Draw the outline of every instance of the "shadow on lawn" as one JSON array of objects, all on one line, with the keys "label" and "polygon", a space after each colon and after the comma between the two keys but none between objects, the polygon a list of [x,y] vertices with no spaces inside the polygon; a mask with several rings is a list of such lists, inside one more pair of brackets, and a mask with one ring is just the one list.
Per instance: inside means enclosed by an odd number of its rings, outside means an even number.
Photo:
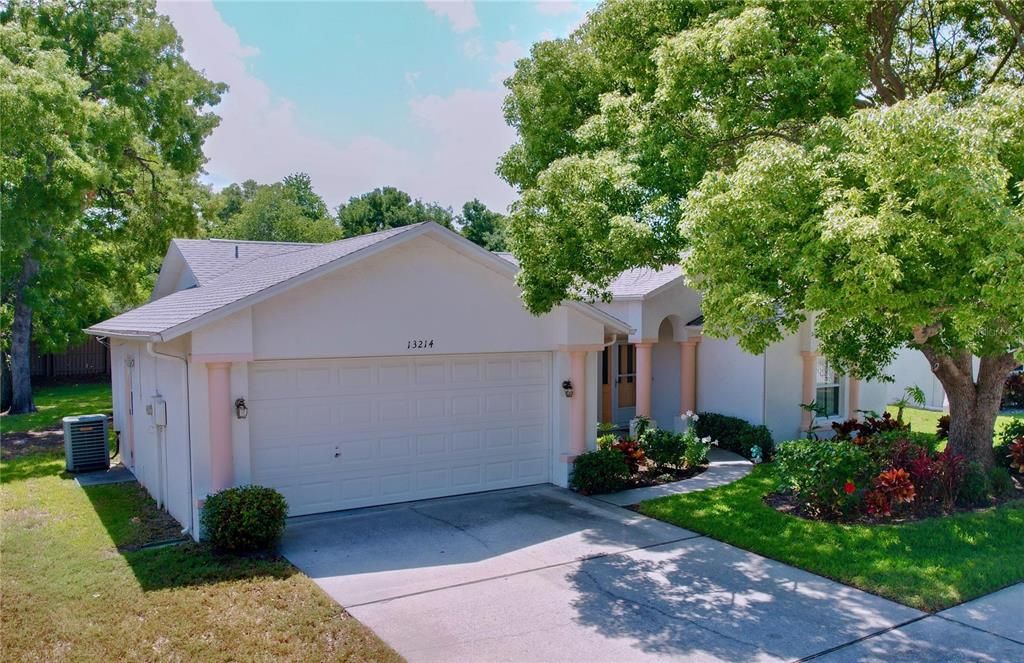
[{"label": "shadow on lawn", "polygon": [[58,452],[47,449],[30,453],[20,453],[16,456],[2,458],[3,462],[0,468],[0,484],[5,484],[57,475],[64,479],[72,479],[73,475],[64,472],[65,459],[62,451]]},{"label": "shadow on lawn", "polygon": [[[134,481],[127,483],[93,486],[82,489],[114,544],[129,566],[144,592],[261,578],[285,579],[297,573],[296,569],[281,557],[273,554],[245,556],[216,554],[207,545],[196,543],[182,533],[180,524],[164,510],[160,509],[142,486]],[[157,547],[148,547],[167,542],[173,543]]]}]

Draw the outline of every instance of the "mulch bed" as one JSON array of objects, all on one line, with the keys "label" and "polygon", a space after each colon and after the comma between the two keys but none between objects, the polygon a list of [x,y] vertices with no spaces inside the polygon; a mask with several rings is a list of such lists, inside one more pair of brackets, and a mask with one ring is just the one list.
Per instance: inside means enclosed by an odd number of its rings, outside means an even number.
[{"label": "mulch bed", "polygon": [[807,520],[843,524],[886,525],[899,524],[956,514],[981,512],[1005,504],[1024,500],[1024,491],[1018,482],[1016,490],[1005,496],[991,500],[989,504],[971,507],[957,506],[950,510],[944,510],[940,504],[929,505],[928,509],[912,512],[901,512],[889,517],[875,517],[869,514],[860,514],[847,518],[824,516],[808,508],[799,501],[794,494],[786,492],[771,493],[763,497],[763,502],[768,506],[784,514],[798,517]]},{"label": "mulch bed", "polygon": [[708,469],[708,465],[696,466],[698,467],[683,469],[667,469],[663,472],[659,472],[655,470],[643,470],[629,479],[626,483],[623,489],[628,489],[655,486],[691,478],[702,473]]},{"label": "mulch bed", "polygon": [[64,444],[62,427],[56,427],[49,429],[11,433],[4,433],[0,438],[0,459],[7,460],[39,452],[62,450]]}]

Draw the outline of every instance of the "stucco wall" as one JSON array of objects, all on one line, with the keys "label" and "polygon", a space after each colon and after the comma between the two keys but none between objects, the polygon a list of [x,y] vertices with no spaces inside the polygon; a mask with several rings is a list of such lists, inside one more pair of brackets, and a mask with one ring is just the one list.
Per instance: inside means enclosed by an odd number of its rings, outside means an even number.
[{"label": "stucco wall", "polygon": [[[763,356],[755,356],[744,351],[731,339],[724,340],[706,337],[699,344],[697,352],[697,407],[699,411],[713,412],[742,418],[754,424],[763,423],[765,365]],[[773,382],[772,389],[776,388]]]},{"label": "stucco wall", "polygon": [[894,382],[888,383],[885,398],[886,402],[894,402],[903,396],[906,388],[913,385],[920,387],[924,391],[926,399],[925,407],[936,409],[944,408],[945,398],[945,393],[941,384],[931,371],[928,361],[920,351],[909,349],[903,349],[898,352],[895,360],[887,369],[887,373],[893,376]]},{"label": "stucco wall", "polygon": [[[143,343],[125,342],[117,345],[118,371],[124,376],[126,370],[132,371],[132,386],[135,397],[134,414],[130,416],[134,435],[134,462],[132,469],[137,479],[172,516],[186,527],[190,522],[188,420],[183,362],[178,359],[155,357],[148,353]],[[115,396],[116,408],[122,432],[127,425],[129,417],[125,395]],[[155,403],[160,398],[166,403],[167,427],[157,427],[155,419]],[[169,344],[157,344],[155,351],[183,355],[183,342]],[[129,357],[134,358],[134,366],[128,369],[123,362]],[[127,445],[127,439],[122,436],[122,444]],[[124,394],[123,383],[119,391]]]},{"label": "stucco wall", "polygon": [[[564,306],[537,319],[524,309],[514,281],[430,238],[423,236],[252,307],[253,347],[257,359],[266,359],[530,351],[546,351],[565,344],[601,344],[604,337],[603,324]],[[433,347],[409,349],[409,341],[433,341]]]},{"label": "stucco wall", "polygon": [[793,334],[768,348],[765,353],[765,373],[768,387],[765,391],[765,424],[770,429],[775,440],[780,441],[795,439],[800,437],[800,426],[803,413],[801,408],[803,380],[803,359],[801,355],[801,338],[799,334]]},{"label": "stucco wall", "polygon": [[652,348],[652,377],[651,406],[652,418],[661,428],[672,429],[676,418],[680,413],[680,344],[674,340],[673,325],[666,319],[659,330],[658,342]]}]

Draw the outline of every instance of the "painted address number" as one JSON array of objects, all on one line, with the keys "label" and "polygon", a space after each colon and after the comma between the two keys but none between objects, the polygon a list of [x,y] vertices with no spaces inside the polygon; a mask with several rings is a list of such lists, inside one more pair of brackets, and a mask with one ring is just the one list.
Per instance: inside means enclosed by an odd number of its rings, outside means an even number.
[{"label": "painted address number", "polygon": [[408,341],[407,349],[417,349],[434,348],[434,339],[419,339],[417,340],[412,340]]}]

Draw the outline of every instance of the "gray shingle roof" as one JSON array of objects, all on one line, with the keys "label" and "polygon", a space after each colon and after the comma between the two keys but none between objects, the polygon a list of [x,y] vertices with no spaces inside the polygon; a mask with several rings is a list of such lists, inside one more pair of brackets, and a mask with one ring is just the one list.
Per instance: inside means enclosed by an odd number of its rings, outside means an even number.
[{"label": "gray shingle roof", "polygon": [[[178,248],[196,279],[199,285],[204,285],[227,272],[243,266],[254,260],[311,248],[318,244],[240,241],[213,239],[173,239],[173,244]],[[238,253],[236,257],[236,246]]]},{"label": "gray shingle roof", "polygon": [[[658,270],[647,268],[635,268],[624,271],[610,283],[609,289],[614,299],[620,299],[641,298],[653,292],[659,288],[677,279],[683,275],[681,265],[670,265]],[[513,254],[506,252],[495,252],[502,258],[518,266],[518,260]]]},{"label": "gray shingle roof", "polygon": [[[208,247],[188,247],[211,252],[199,260],[207,268],[206,282],[197,274],[201,286],[176,292],[90,327],[87,332],[95,334],[154,336],[257,293],[417,227],[423,224],[415,224],[319,245],[298,245],[295,249],[274,254],[273,247],[263,257],[253,257],[241,266],[211,277],[226,262],[219,257],[220,246],[211,251]],[[229,254],[233,262],[235,242],[228,242]]]}]

